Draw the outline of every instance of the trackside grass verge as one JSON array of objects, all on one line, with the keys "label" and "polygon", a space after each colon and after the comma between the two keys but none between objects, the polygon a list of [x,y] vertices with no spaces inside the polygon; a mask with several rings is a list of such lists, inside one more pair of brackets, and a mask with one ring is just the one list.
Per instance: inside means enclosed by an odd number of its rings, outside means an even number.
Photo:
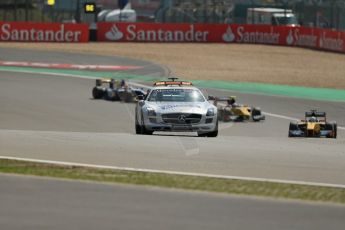
[{"label": "trackside grass verge", "polygon": [[173,175],[158,173],[138,172],[118,170],[113,170],[71,166],[67,166],[11,160],[0,159],[0,173],[9,173],[27,175],[44,176],[60,178],[83,180],[101,182],[119,183],[154,186],[204,191],[226,193],[232,194],[251,195],[269,197],[316,201],[339,203],[345,204],[345,189],[341,188],[324,187],[320,186],[302,185],[267,182],[248,181],[229,179],[222,179],[194,176]]}]

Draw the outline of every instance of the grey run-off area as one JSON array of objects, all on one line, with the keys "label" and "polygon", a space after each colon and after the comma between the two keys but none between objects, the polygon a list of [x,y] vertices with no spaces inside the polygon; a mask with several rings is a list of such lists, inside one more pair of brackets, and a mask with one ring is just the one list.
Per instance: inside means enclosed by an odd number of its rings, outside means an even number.
[{"label": "grey run-off area", "polygon": [[145,230],[158,229],[191,229],[195,230],[210,229],[278,229],[282,230],[299,229],[309,230],[342,229],[344,225],[344,219],[345,207],[336,205],[304,203],[280,200],[275,200],[207,193],[176,190],[170,190],[146,187],[68,181],[44,178],[0,175],[0,225],[1,229],[49,229],[53,230],[68,229],[141,229]]}]

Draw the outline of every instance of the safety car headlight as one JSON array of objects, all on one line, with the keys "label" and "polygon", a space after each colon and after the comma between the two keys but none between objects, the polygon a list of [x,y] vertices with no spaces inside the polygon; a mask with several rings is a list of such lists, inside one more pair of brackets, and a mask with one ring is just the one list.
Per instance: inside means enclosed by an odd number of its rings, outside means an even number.
[{"label": "safety car headlight", "polygon": [[209,108],[207,111],[206,116],[214,116],[215,112],[214,114],[214,108]]},{"label": "safety car headlight", "polygon": [[147,108],[148,116],[156,116],[156,112],[155,111],[153,108]]}]

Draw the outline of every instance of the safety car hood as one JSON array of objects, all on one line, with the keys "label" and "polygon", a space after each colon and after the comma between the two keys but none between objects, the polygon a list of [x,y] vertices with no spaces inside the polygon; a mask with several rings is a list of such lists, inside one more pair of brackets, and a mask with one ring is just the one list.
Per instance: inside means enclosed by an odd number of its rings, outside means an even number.
[{"label": "safety car hood", "polygon": [[158,113],[162,114],[171,113],[206,113],[207,109],[214,107],[208,102],[147,102],[145,107],[149,107],[153,109]]}]

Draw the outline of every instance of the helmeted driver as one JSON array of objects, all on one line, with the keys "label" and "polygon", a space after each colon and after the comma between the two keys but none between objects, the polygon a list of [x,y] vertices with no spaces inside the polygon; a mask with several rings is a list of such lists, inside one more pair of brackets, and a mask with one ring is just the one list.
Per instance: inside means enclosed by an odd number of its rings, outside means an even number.
[{"label": "helmeted driver", "polygon": [[228,106],[235,107],[239,105],[236,103],[236,97],[232,96],[230,97],[229,98],[227,101]]},{"label": "helmeted driver", "polygon": [[314,116],[312,116],[309,120],[309,122],[317,122],[318,121],[316,117]]}]

